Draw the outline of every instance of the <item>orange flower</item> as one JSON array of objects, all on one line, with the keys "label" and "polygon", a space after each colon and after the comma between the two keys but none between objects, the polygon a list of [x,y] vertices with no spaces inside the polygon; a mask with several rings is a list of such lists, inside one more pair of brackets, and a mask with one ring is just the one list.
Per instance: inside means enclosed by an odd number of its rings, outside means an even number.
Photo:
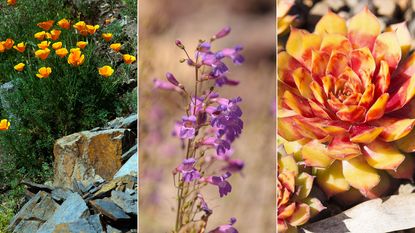
[{"label": "orange flower", "polygon": [[35,56],[41,59],[42,60],[43,60],[47,59],[48,55],[49,57],[50,51],[48,48],[44,48],[46,49],[42,49],[35,51]]},{"label": "orange flower", "polygon": [[64,19],[59,20],[57,23],[57,25],[63,29],[67,29],[66,30],[70,29],[70,21],[64,18]]},{"label": "orange flower", "polygon": [[76,43],[76,46],[82,49],[84,49],[88,44],[89,43],[84,41],[80,41]]},{"label": "orange flower", "polygon": [[5,47],[6,50],[8,50],[12,48],[14,44],[14,40],[13,40],[10,38],[9,37],[6,41],[2,42],[4,47]]},{"label": "orange flower", "polygon": [[47,41],[43,41],[40,43],[36,45],[41,49],[45,49],[48,48],[51,42]]},{"label": "orange flower", "polygon": [[41,22],[36,25],[46,31],[50,30],[52,27],[54,23],[54,20],[49,20],[47,21]]},{"label": "orange flower", "polygon": [[86,25],[87,30],[90,35],[96,34],[94,33],[99,29],[99,25],[94,25],[96,26],[90,25]]},{"label": "orange flower", "polygon": [[111,34],[113,33],[103,33],[102,36],[103,39],[108,42],[111,40],[113,35]]},{"label": "orange flower", "polygon": [[104,66],[100,68],[98,68],[98,70],[100,75],[106,77],[110,77],[113,73],[114,71],[112,67],[110,66]]},{"label": "orange flower", "polygon": [[6,119],[2,119],[0,122],[0,130],[8,130],[10,126],[10,122]]},{"label": "orange flower", "polygon": [[19,43],[17,45],[13,46],[13,48],[21,53],[23,53],[25,51],[26,47],[25,43],[23,42]]},{"label": "orange flower", "polygon": [[84,21],[80,21],[78,22],[74,25],[73,26],[81,35],[86,36],[88,35],[88,32],[86,23]]},{"label": "orange flower", "polygon": [[39,40],[44,40],[45,36],[46,36],[46,32],[44,31],[42,31],[40,32],[36,33],[35,32],[34,37]]},{"label": "orange flower", "polygon": [[52,69],[49,67],[42,67],[38,70],[38,74],[35,75],[39,78],[45,78],[50,77],[48,76],[52,73]]},{"label": "orange flower", "polygon": [[1,42],[0,45],[0,53],[3,53],[5,50],[5,48],[3,44]]},{"label": "orange flower", "polygon": [[12,6],[16,4],[16,0],[7,0],[7,4],[11,6]]},{"label": "orange flower", "polygon": [[115,44],[111,44],[110,47],[110,48],[116,52],[119,52],[122,46],[122,44],[120,43],[113,43]]},{"label": "orange flower", "polygon": [[54,41],[58,40],[61,33],[61,31],[56,29],[54,29],[49,32],[51,33],[47,33],[47,38],[50,39],[54,40]]},{"label": "orange flower", "polygon": [[62,48],[62,42],[56,42],[52,44],[52,48],[55,50],[57,50],[61,48]]},{"label": "orange flower", "polygon": [[20,72],[23,71],[23,70],[25,66],[25,64],[24,63],[20,63],[14,66],[14,68],[15,70]]},{"label": "orange flower", "polygon": [[73,66],[78,66],[83,64],[85,59],[85,57],[81,52],[79,48],[75,49],[71,49],[71,52],[68,57],[68,64],[71,64]]},{"label": "orange flower", "polygon": [[65,48],[61,48],[59,49],[58,49],[55,51],[56,55],[62,58],[66,56],[68,54],[68,50]]},{"label": "orange flower", "polygon": [[136,57],[128,54],[124,54],[123,57],[124,62],[127,64],[131,64],[136,61]]}]

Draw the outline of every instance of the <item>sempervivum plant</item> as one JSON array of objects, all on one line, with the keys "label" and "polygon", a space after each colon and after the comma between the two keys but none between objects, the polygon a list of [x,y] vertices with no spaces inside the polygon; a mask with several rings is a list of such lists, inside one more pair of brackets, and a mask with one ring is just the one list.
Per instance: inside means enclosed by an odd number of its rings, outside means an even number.
[{"label": "sempervivum plant", "polygon": [[295,232],[296,227],[304,224],[312,217],[325,208],[317,198],[309,197],[310,192],[313,186],[314,177],[305,172],[301,172],[292,154],[291,155],[286,153],[284,148],[280,147],[278,150],[278,166],[277,189],[278,192],[277,197],[277,201],[278,215],[277,219],[278,225],[278,232]]},{"label": "sempervivum plant", "polygon": [[330,12],[318,22],[313,33],[293,28],[286,45],[286,51],[280,52],[278,58],[279,98],[278,123],[280,137],[300,145],[299,153],[307,166],[317,168],[317,180],[322,189],[330,196],[355,188],[365,196],[370,198],[381,195],[373,192],[374,188],[381,184],[381,170],[386,170],[392,177],[411,179],[413,174],[413,159],[404,153],[414,151],[414,143],[406,137],[411,131],[415,123],[415,116],[411,100],[415,94],[415,54],[405,58],[410,46],[410,36],[405,24],[392,25],[392,30],[381,33],[381,26],[377,18],[366,8],[347,22],[339,16]]}]

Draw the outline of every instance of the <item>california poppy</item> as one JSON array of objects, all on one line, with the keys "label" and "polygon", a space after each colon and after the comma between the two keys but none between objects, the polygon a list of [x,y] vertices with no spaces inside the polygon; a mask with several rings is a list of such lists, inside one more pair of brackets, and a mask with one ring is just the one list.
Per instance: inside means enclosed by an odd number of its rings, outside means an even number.
[{"label": "california poppy", "polygon": [[113,73],[114,71],[112,67],[110,66],[104,66],[100,68],[98,68],[98,70],[100,75],[104,77],[110,77]]},{"label": "california poppy", "polygon": [[48,76],[52,73],[52,69],[49,67],[42,67],[38,70],[38,74],[35,75],[39,78],[45,78],[50,77]]},{"label": "california poppy", "polygon": [[50,30],[52,27],[54,23],[54,20],[49,20],[47,21],[41,22],[36,25],[46,31]]},{"label": "california poppy", "polygon": [[24,63],[20,63],[14,66],[14,68],[15,70],[20,72],[23,71],[23,70],[25,66],[25,64]]}]

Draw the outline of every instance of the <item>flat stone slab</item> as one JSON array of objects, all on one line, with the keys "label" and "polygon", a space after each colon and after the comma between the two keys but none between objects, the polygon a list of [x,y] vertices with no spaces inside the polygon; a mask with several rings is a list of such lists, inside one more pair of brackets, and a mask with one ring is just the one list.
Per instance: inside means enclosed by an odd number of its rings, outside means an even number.
[{"label": "flat stone slab", "polygon": [[100,199],[92,201],[90,201],[90,204],[102,214],[110,219],[114,221],[118,221],[129,220],[130,216],[125,213],[122,209],[109,199],[105,198],[106,199]]},{"label": "flat stone slab", "polygon": [[128,193],[114,190],[111,193],[111,200],[117,205],[122,208],[123,211],[128,214],[133,214],[137,216],[137,207],[138,209],[137,202],[137,196],[135,195],[129,195]]}]

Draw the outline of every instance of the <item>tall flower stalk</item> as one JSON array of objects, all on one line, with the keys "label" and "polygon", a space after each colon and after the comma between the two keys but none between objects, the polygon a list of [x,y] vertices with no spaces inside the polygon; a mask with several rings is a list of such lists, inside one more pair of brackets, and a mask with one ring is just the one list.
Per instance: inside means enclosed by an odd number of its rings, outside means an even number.
[{"label": "tall flower stalk", "polygon": [[[184,156],[182,161],[173,171],[174,184],[177,189],[177,200],[176,219],[173,232],[205,232],[207,223],[212,211],[208,206],[202,193],[202,189],[209,185],[217,186],[220,198],[228,195],[232,189],[229,179],[232,173],[239,172],[243,169],[244,165],[243,161],[232,157],[233,151],[231,146],[235,139],[239,137],[243,130],[242,111],[238,105],[243,100],[239,97],[229,99],[221,96],[215,91],[225,85],[235,86],[240,82],[227,78],[229,69],[224,61],[231,60],[235,65],[243,64],[244,58],[239,54],[243,47],[239,46],[213,51],[211,46],[215,40],[225,37],[230,33],[230,27],[225,27],[207,41],[200,40],[192,57],[181,41],[176,40],[176,45],[185,53],[185,58],[181,59],[181,63],[185,63],[194,70],[193,88],[189,89],[182,84],[172,73],[166,73],[166,81],[155,79],[154,84],[156,88],[179,92],[184,99],[185,112],[180,121],[175,122],[173,135],[179,138],[185,146]],[[220,226],[209,232],[238,232],[233,226],[237,219],[231,217],[229,224]]]}]

